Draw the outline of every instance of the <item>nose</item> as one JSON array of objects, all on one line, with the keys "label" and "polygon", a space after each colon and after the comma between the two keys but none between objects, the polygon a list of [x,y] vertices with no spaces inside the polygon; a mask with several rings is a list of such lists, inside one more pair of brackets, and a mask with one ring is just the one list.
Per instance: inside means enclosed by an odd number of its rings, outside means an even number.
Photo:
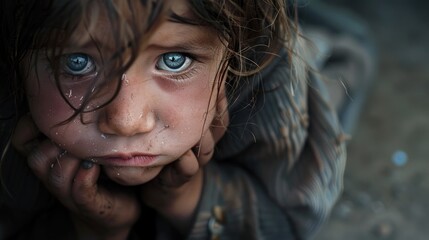
[{"label": "nose", "polygon": [[143,133],[147,133],[154,129],[156,122],[156,118],[155,113],[151,107],[151,99],[150,94],[145,94],[149,89],[145,84],[140,84],[123,84],[119,92],[119,93],[113,101],[103,108],[103,112],[99,115],[98,126],[102,133],[123,136],[131,136]]}]

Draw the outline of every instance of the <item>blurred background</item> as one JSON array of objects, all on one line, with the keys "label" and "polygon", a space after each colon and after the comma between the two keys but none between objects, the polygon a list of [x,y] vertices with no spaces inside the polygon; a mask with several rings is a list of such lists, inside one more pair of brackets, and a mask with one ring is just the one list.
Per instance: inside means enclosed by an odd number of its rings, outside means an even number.
[{"label": "blurred background", "polygon": [[378,54],[378,67],[376,77],[365,103],[349,146],[349,153],[344,182],[344,193],[332,212],[331,218],[316,238],[317,240],[358,239],[372,240],[379,239],[408,239],[417,240],[429,239],[429,165],[428,161],[429,150],[429,1],[410,0],[324,0],[342,7],[366,20],[376,42]]}]

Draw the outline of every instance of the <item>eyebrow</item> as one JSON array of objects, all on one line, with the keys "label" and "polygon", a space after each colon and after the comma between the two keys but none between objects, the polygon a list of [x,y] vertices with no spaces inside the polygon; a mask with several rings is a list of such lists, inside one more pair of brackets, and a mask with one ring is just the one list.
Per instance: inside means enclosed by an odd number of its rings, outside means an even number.
[{"label": "eyebrow", "polygon": [[178,14],[172,10],[168,17],[168,21],[179,23],[187,24],[192,25],[204,25],[202,21],[196,17],[196,16],[192,11],[188,10],[182,14]]},{"label": "eyebrow", "polygon": [[208,51],[212,52],[216,49],[210,44],[205,41],[203,41],[196,39],[192,39],[191,41],[187,41],[182,43],[178,43],[173,46],[167,46],[160,44],[151,44],[146,47],[148,48],[164,50],[167,50],[171,49],[171,51],[193,51],[191,50],[198,51]]},{"label": "eyebrow", "polygon": [[[203,37],[197,37],[193,34],[183,34],[186,36],[190,36],[186,39],[176,44],[176,43],[172,46],[160,44],[150,44],[148,47],[159,49],[173,49],[186,51],[193,50],[208,50],[212,51],[215,49],[212,45],[213,41],[208,41]],[[188,25],[188,27],[201,27],[206,25],[201,21],[189,10],[181,14],[176,14],[178,13],[171,11],[166,21],[173,23]]]},{"label": "eyebrow", "polygon": [[[202,33],[194,33],[192,28],[200,28],[200,25],[189,25],[185,23],[179,22],[176,24],[184,24],[187,26],[183,28],[176,28],[177,32],[174,33],[176,34],[184,36],[180,39],[174,38],[174,40],[169,40],[154,42],[150,43],[146,48],[162,49],[181,50],[185,51],[196,50],[207,50],[212,51],[216,48],[214,46],[213,48],[214,38],[209,38],[206,34]],[[174,24],[175,22],[171,22]]]},{"label": "eyebrow", "polygon": [[172,22],[179,23],[187,24],[192,25],[201,25],[201,21],[195,20],[197,19],[181,16],[175,13],[173,13],[169,16],[168,20]]}]

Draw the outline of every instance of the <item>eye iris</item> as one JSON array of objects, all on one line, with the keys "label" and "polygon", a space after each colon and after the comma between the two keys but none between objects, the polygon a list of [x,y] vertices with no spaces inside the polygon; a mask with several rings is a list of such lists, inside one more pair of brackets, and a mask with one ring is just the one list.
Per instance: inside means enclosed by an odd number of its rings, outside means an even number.
[{"label": "eye iris", "polygon": [[88,56],[81,54],[74,54],[70,56],[69,56],[67,60],[67,66],[70,70],[75,71],[79,71],[83,70],[87,67],[88,63]]},{"label": "eye iris", "polygon": [[184,64],[186,60],[184,56],[182,54],[174,53],[168,53],[163,56],[163,58],[165,65],[172,69],[176,69],[180,68]]}]

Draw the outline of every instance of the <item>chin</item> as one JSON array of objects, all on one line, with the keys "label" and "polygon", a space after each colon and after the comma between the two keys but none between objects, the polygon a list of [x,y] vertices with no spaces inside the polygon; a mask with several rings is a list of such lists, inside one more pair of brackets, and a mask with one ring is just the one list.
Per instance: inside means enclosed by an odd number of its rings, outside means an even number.
[{"label": "chin", "polygon": [[108,178],[117,183],[121,185],[128,186],[135,186],[143,184],[148,182],[156,177],[162,169],[162,166],[156,167],[122,167],[104,166],[103,169],[104,173],[108,176]]}]

